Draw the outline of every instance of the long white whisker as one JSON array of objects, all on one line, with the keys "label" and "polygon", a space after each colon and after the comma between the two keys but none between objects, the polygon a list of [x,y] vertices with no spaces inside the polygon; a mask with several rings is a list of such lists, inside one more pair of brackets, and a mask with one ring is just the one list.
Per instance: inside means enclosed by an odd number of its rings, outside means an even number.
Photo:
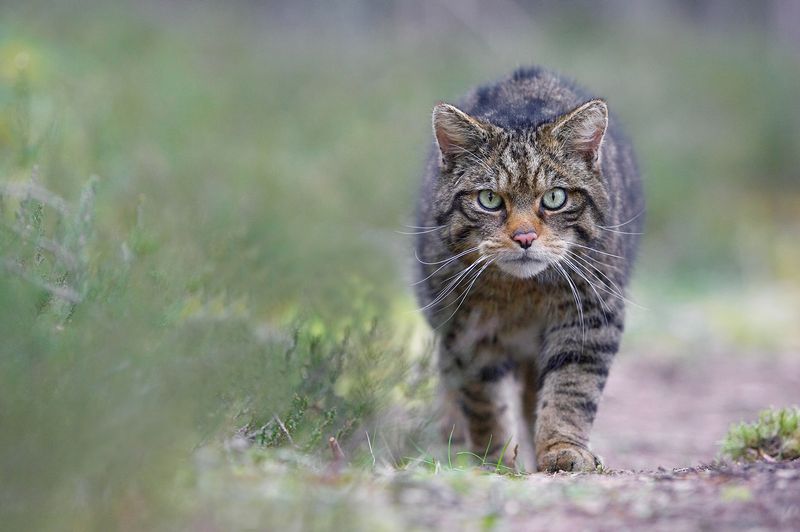
[{"label": "long white whisker", "polygon": [[[454,292],[465,279],[469,282],[469,276],[475,273],[475,271],[480,269],[480,263],[489,258],[487,257],[481,257],[468,267],[460,274],[455,277],[457,277],[452,283],[447,291],[443,294],[441,298],[438,298],[440,303],[445,300],[443,299]],[[442,308],[452,305],[452,301],[450,304],[446,305]]]},{"label": "long white whisker", "polygon": [[[590,266],[607,280],[612,285],[615,290],[612,290],[607,284],[597,277],[597,275],[592,274],[601,284],[601,289],[605,288],[608,292],[617,297],[621,300],[631,305],[646,311],[647,308],[629,299],[623,295],[624,291],[611,279],[603,272],[587,262],[585,263]],[[581,259],[584,258],[574,254],[575,257]],[[587,269],[587,273],[591,273]]]},{"label": "long white whisker", "polygon": [[432,301],[420,309],[420,311],[424,311],[440,302],[452,292],[464,278],[472,270],[483,261],[487,257],[480,257],[480,258],[468,266],[460,272],[457,275]]},{"label": "long white whisker", "polygon": [[445,263],[449,262],[454,259],[459,258],[463,256],[476,251],[479,249],[477,245],[464,251],[450,258],[439,261],[431,262],[427,262],[420,259],[415,249],[414,254],[417,261],[424,265],[436,265]]},{"label": "long white whisker", "polygon": [[[451,302],[446,305],[442,306],[439,310],[440,311],[453,305],[457,303],[464,292],[461,293],[455,300]],[[471,275],[473,275],[473,277],[468,279],[465,283],[469,284],[471,280],[477,277],[480,273],[481,269],[480,268],[477,272],[475,271],[471,272]],[[486,257],[481,257],[481,259],[487,259],[490,257],[488,256],[484,256]]]},{"label": "long white whisker", "polygon": [[[429,275],[425,278],[415,282],[410,286],[414,286],[422,283],[433,277],[437,273],[451,264],[459,258],[459,256],[455,256],[441,265]],[[447,282],[458,274],[456,274],[444,280],[443,282]]]},{"label": "long white whisker", "polygon": [[599,288],[605,292],[610,294],[626,302],[626,298],[612,289],[595,274],[592,273],[585,270],[583,266],[571,260],[567,257],[562,257],[562,260],[569,266],[590,285],[594,284],[583,274],[590,275],[597,280]]},{"label": "long white whisker", "polygon": [[573,246],[589,250],[607,256],[619,259],[624,260],[624,257],[606,252],[587,246],[583,245],[570,241],[565,241],[569,244]]},{"label": "long white whisker", "polygon": [[616,290],[618,294],[622,295],[624,292],[624,290],[618,286],[615,282],[602,271],[593,264],[586,260],[586,258],[576,253],[566,249],[567,254],[568,254],[575,259],[582,261],[580,262],[591,268],[607,280],[610,285]]},{"label": "long white whisker", "polygon": [[[469,265],[468,267],[442,280],[442,284],[446,283],[459,276],[472,266],[473,265]],[[487,258],[488,257],[480,257],[475,261],[477,262],[481,262]],[[446,265],[443,266],[439,268],[440,269],[446,266]]]},{"label": "long white whisker", "polygon": [[643,208],[641,211],[625,222],[613,225],[607,226],[597,226],[601,228],[602,229],[613,229],[617,228],[622,227],[632,222],[640,217],[645,211]]},{"label": "long white whisker", "polygon": [[601,298],[595,286],[580,270],[569,258],[565,257],[563,259],[565,263],[569,268],[580,276],[589,286],[592,290],[601,306],[601,310],[606,318],[606,324],[607,322],[607,316],[606,312],[610,310],[607,305],[605,301]]},{"label": "long white whisker", "polygon": [[641,232],[633,232],[621,231],[604,227],[597,225],[594,226],[601,230],[617,234],[628,235],[643,235],[643,233]]},{"label": "long white whisker", "polygon": [[469,265],[460,271],[454,276],[444,281],[447,283],[443,289],[426,305],[419,310],[425,310],[434,306],[440,302],[451,293],[458,285],[476,266],[477,261]]},{"label": "long white whisker", "polygon": [[[604,282],[595,275],[592,275],[597,279],[599,283],[598,288],[603,291],[608,293],[622,301],[633,306],[644,309],[642,306],[628,299],[623,295],[612,289]],[[565,262],[573,264],[575,266],[580,266],[572,261],[565,257],[561,257]],[[587,283],[591,284],[589,280],[582,276]]]},{"label": "long white whisker", "polygon": [[416,235],[425,234],[437,231],[437,230],[441,229],[440,227],[438,228],[432,228],[424,230],[416,231],[403,231],[395,230],[394,232],[398,234],[405,235]]},{"label": "long white whisker", "polygon": [[581,255],[568,249],[565,249],[565,253],[566,252],[574,256],[578,256],[585,260],[589,260],[598,265],[618,271],[620,271],[623,269],[618,265],[616,265],[603,262],[596,258],[589,255]]},{"label": "long white whisker", "polygon": [[472,287],[480,276],[480,275],[497,259],[493,258],[482,267],[473,278],[461,297],[459,302],[456,308],[450,316],[443,322],[437,327],[437,329],[444,325],[448,321],[456,314],[466,299]]},{"label": "long white whisker", "polygon": [[[567,245],[564,247],[564,251],[574,256],[579,256],[584,259],[591,261],[596,264],[606,268],[612,269],[618,271],[622,271],[623,268],[618,264],[613,264],[604,262],[601,260],[586,253],[582,254],[569,249],[569,245],[574,243],[566,240],[562,240],[562,242]],[[590,249],[593,251],[600,251],[593,248]]]},{"label": "long white whisker", "polygon": [[[476,262],[481,262],[487,259],[489,257],[485,256],[482,256],[477,259],[476,258]],[[448,280],[452,279],[458,275],[456,274],[453,275],[445,279],[443,282],[450,281]]]},{"label": "long white whisker", "polygon": [[579,318],[581,326],[582,340],[582,347],[585,343],[585,328],[583,310],[583,306],[575,284],[561,265],[555,262],[551,263],[562,275],[568,283],[570,288],[579,314]]}]

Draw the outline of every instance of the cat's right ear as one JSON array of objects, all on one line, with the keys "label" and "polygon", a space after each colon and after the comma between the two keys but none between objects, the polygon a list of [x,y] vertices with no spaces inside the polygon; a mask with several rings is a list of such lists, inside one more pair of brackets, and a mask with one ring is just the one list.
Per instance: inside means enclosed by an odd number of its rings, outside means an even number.
[{"label": "cat's right ear", "polygon": [[488,140],[492,127],[472,117],[455,107],[445,103],[438,103],[433,110],[433,130],[441,156],[441,162],[445,164],[452,159],[461,155],[473,153],[475,149]]}]

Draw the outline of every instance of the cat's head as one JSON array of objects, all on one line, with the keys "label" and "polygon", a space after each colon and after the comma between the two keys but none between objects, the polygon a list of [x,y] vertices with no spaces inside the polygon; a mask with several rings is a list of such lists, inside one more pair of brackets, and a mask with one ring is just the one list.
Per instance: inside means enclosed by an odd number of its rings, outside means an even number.
[{"label": "cat's head", "polygon": [[519,278],[531,278],[552,265],[569,262],[570,254],[590,246],[598,234],[608,207],[609,195],[601,170],[604,138],[608,123],[608,113],[604,100],[592,100],[534,129],[510,131],[468,115],[455,107],[442,103],[433,110],[433,128],[440,155],[440,176],[436,183],[434,204],[437,211],[437,223],[446,227],[447,243],[453,252],[464,252],[470,249],[505,272]]}]

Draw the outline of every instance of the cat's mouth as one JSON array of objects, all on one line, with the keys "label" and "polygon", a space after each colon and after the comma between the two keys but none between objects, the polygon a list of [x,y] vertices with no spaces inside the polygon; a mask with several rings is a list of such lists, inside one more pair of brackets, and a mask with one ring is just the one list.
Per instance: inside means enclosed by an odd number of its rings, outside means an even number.
[{"label": "cat's mouth", "polygon": [[505,260],[510,262],[526,264],[528,263],[543,262],[538,258],[528,254],[524,254],[517,257]]},{"label": "cat's mouth", "polygon": [[501,259],[501,260],[513,263],[520,264],[524,264],[541,263],[545,262],[542,257],[539,256],[539,254],[531,250],[527,250],[517,253],[509,254]]},{"label": "cat's mouth", "polygon": [[542,271],[547,267],[547,262],[541,258],[534,255],[528,252],[517,255],[503,258],[496,262],[499,268],[512,276],[520,278],[529,278],[533,277]]}]

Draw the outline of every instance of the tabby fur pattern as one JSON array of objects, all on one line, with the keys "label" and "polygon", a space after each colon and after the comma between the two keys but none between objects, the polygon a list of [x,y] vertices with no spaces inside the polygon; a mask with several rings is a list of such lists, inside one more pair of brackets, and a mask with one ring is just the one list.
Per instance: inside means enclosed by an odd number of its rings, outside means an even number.
[{"label": "tabby fur pattern", "polygon": [[457,106],[440,103],[433,109],[434,146],[425,171],[417,208],[416,245],[418,298],[437,339],[438,361],[444,395],[456,416],[445,421],[447,434],[454,423],[476,455],[503,458],[529,470],[593,470],[600,464],[589,448],[589,436],[602,392],[624,330],[626,289],[643,224],[644,200],[632,149],[604,102],[546,69],[528,68],[469,93]]}]

